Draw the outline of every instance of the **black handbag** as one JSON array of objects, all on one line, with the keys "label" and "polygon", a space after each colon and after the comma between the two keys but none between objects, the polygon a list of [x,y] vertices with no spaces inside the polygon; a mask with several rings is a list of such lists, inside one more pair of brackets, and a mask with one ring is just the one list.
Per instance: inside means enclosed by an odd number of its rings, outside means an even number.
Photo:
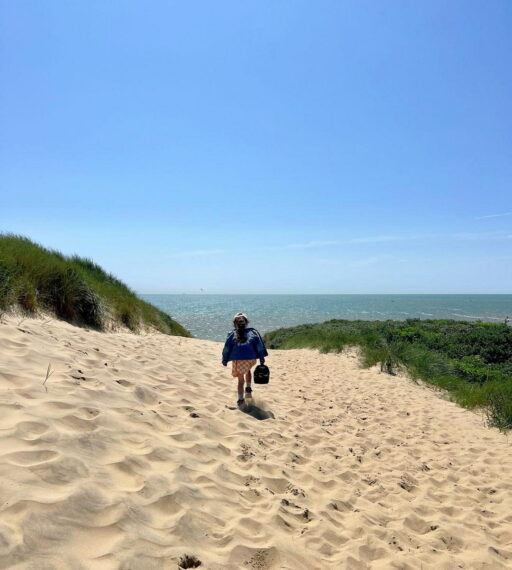
[{"label": "black handbag", "polygon": [[264,364],[259,364],[254,370],[254,384],[269,384],[270,372],[269,367]]}]

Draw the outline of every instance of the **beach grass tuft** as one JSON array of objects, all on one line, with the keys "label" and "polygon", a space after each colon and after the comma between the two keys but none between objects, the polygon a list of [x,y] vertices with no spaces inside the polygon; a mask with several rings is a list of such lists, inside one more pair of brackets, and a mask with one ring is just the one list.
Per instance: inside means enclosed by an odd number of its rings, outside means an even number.
[{"label": "beach grass tuft", "polygon": [[16,307],[26,314],[35,314],[39,312],[49,312],[68,322],[101,330],[120,323],[135,332],[147,327],[151,327],[166,334],[185,336],[191,336],[188,331],[168,315],[141,299],[126,285],[91,260],[74,256],[68,257],[57,251],[45,248],[24,237],[11,234],[0,234],[0,311]]}]

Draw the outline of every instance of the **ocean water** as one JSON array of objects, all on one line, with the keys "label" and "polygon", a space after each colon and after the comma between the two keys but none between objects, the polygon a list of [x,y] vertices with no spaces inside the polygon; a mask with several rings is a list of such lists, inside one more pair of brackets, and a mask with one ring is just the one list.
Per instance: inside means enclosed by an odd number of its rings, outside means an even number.
[{"label": "ocean water", "polygon": [[231,328],[232,315],[240,311],[247,313],[252,325],[262,333],[284,327],[307,323],[315,323],[337,318],[354,320],[359,319],[369,320],[404,319],[410,318],[433,319],[444,318],[471,321],[499,322],[512,315],[512,295],[270,295],[175,294],[140,296],[167,313],[184,326],[197,338],[223,341]]}]

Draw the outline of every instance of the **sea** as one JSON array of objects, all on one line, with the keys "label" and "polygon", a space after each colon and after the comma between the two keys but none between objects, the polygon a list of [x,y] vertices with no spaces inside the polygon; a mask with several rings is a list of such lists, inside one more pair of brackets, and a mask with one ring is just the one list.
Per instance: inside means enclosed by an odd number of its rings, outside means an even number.
[{"label": "sea", "polygon": [[512,315],[512,295],[465,295],[461,294],[447,295],[362,295],[334,294],[330,295],[312,294],[307,295],[299,294],[147,294],[139,296],[168,314],[186,328],[197,338],[223,342],[232,327],[231,321],[234,314],[240,311],[247,314],[251,325],[258,329],[262,334],[279,328],[308,323],[317,323],[332,319],[369,320],[404,320],[409,318],[430,319],[452,319],[466,321],[503,322]]}]

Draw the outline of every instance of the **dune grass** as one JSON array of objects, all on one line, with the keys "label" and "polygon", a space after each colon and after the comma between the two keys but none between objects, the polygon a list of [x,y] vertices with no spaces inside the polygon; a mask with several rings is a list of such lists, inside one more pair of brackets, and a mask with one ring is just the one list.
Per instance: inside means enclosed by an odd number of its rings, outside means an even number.
[{"label": "dune grass", "polygon": [[314,348],[324,352],[339,352],[350,345],[360,347],[362,366],[369,367],[380,364],[382,371],[392,374],[405,369],[413,379],[420,379],[439,389],[447,391],[453,400],[463,407],[485,409],[489,424],[503,430],[512,429],[512,328],[506,324],[474,323],[446,320],[422,320],[410,319],[406,321],[358,321],[334,320],[319,324],[305,325],[277,330],[264,335],[269,348],[285,349],[296,348]]},{"label": "dune grass", "polygon": [[10,234],[0,234],[0,311],[16,307],[28,314],[35,314],[40,311],[51,312],[59,318],[75,324],[103,330],[109,325],[122,324],[135,332],[147,327],[152,327],[166,334],[185,336],[191,336],[188,331],[168,315],[150,304],[142,300],[120,280],[108,273],[92,261],[75,256],[68,257],[57,251],[47,249],[24,237]]}]

